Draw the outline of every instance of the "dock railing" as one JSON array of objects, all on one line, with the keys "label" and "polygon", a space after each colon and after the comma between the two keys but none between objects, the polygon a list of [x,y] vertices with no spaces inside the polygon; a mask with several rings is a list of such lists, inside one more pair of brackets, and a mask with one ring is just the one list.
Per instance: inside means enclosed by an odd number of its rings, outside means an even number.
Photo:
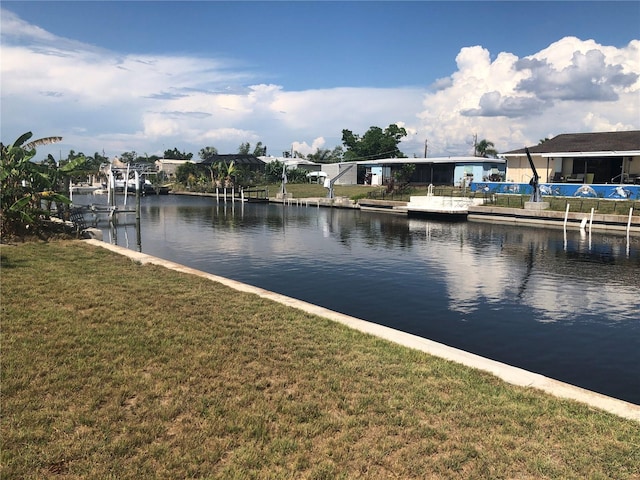
[{"label": "dock railing", "polygon": [[471,198],[478,198],[484,192],[472,192],[467,188],[463,188],[443,185],[445,186],[428,185],[426,192],[424,187],[414,188],[410,187],[403,191],[399,192],[392,192],[382,191],[370,192],[366,195],[368,199],[403,201],[409,201],[411,196],[428,196],[445,197],[458,198],[462,197]]},{"label": "dock railing", "polygon": [[239,194],[241,199],[245,201],[256,201],[260,202],[263,201],[267,201],[269,197],[269,192],[267,187],[262,189],[251,186],[252,187],[241,188]]}]

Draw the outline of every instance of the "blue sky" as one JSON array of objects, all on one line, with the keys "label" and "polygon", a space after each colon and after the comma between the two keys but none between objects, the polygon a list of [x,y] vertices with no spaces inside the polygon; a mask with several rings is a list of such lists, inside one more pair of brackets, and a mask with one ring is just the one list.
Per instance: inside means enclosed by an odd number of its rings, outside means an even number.
[{"label": "blue sky", "polygon": [[640,2],[152,2],[2,2],[1,122],[3,142],[8,143],[28,129],[37,137],[61,135],[65,140],[49,150],[65,157],[69,150],[116,155],[128,150],[153,155],[173,147],[196,154],[203,146],[214,146],[222,153],[234,153],[242,142],[263,142],[273,156],[292,149],[305,153],[340,145],[342,128],[362,134],[372,125],[402,124],[409,133],[400,148],[407,156],[422,155],[426,139],[430,156],[470,154],[474,135],[494,141],[499,152],[537,143],[539,139],[562,133],[638,129],[640,121]]}]

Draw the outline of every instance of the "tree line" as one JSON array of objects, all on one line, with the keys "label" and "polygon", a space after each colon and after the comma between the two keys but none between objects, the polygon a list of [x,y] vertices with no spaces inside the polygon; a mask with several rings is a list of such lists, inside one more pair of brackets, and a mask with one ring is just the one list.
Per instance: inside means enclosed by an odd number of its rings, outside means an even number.
[{"label": "tree line", "polygon": [[[68,211],[70,184],[99,172],[102,165],[107,164],[110,160],[99,152],[89,155],[71,150],[65,159],[57,160],[51,155],[39,162],[34,161],[36,147],[60,141],[62,137],[49,137],[31,141],[32,133],[28,131],[11,144],[0,143],[1,156],[0,165],[0,214],[2,238],[39,232],[54,210],[58,213]],[[295,151],[294,156],[307,159],[316,163],[332,163],[344,161],[372,160],[386,158],[407,158],[399,148],[400,141],[407,135],[405,128],[392,124],[383,129],[374,125],[361,136],[347,129],[342,130],[342,145],[331,149],[318,149],[315,153],[304,156]],[[178,181],[188,186],[207,183],[211,186],[231,186],[238,182],[243,185],[257,184],[261,181],[272,182],[282,180],[283,162],[275,161],[266,165],[264,173],[253,172],[244,167],[222,161],[207,163],[206,178],[199,164],[189,162],[177,169]],[[144,155],[132,151],[122,153],[121,158],[125,163],[153,163],[161,157]],[[497,152],[492,142],[482,139],[474,147],[476,156],[495,156]],[[267,152],[266,146],[259,142],[252,148],[247,141],[238,147],[238,153],[265,156]],[[192,160],[193,154],[174,148],[164,151],[164,159]],[[218,153],[214,146],[206,146],[197,153],[202,161],[214,159]],[[306,181],[306,171],[293,169],[287,172],[288,180],[293,183]],[[398,179],[410,178],[410,165]]]},{"label": "tree line", "polygon": [[[283,152],[283,158],[300,158],[319,163],[335,163],[346,161],[387,158],[407,158],[397,146],[407,134],[405,128],[392,124],[384,129],[373,125],[364,135],[360,136],[347,129],[342,130],[342,145],[331,149],[316,148],[316,152],[305,155],[297,151],[293,152]],[[251,154],[258,157],[267,155],[267,148],[262,142],[258,142],[252,150],[250,142],[244,142],[239,147],[237,153],[243,155]],[[164,159],[187,160],[192,160],[193,154],[180,151],[176,148],[164,152]],[[208,146],[201,149],[198,153],[199,158],[203,161],[212,159],[220,153],[215,146]],[[120,158],[129,163],[134,161],[135,152],[124,152]],[[158,157],[136,157],[135,162],[150,161],[156,161]]]}]

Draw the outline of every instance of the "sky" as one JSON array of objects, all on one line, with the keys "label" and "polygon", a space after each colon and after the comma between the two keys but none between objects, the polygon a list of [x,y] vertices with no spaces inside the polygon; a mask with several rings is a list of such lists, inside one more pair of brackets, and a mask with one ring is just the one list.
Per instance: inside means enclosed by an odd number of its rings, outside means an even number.
[{"label": "sky", "polygon": [[400,125],[408,132],[398,148],[408,157],[430,157],[472,155],[474,139],[492,141],[499,153],[532,145],[559,134],[640,129],[640,2],[548,1],[527,2],[335,1],[184,2],[158,1],[39,1],[3,1],[0,5],[0,130],[2,143],[9,144],[29,130],[37,137],[63,136],[62,142],[38,149],[37,160],[49,154],[65,159],[70,151],[119,157],[123,152],[161,156],[167,148],[193,153],[196,160],[200,149],[211,145],[221,153],[236,153],[241,143],[264,144],[270,156],[295,151],[305,154],[342,145],[343,128],[361,136],[372,126]]}]

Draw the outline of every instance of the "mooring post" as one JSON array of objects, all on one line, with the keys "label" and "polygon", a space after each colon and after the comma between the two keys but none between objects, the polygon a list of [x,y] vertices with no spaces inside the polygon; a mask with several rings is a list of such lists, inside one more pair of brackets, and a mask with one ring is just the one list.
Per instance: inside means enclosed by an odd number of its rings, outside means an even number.
[{"label": "mooring post", "polygon": [[123,205],[126,206],[127,204],[128,185],[129,177],[129,172],[130,164],[127,164],[126,175],[125,174],[124,185],[124,201]]},{"label": "mooring post", "polygon": [[140,187],[140,176],[138,171],[137,170],[134,172],[134,176],[136,187],[136,221],[139,222],[140,218],[140,204],[141,200]]},{"label": "mooring post", "polygon": [[140,176],[138,171],[136,170],[134,175],[136,186],[136,240],[138,252],[141,252],[141,230],[140,225],[141,221],[141,217],[140,213],[141,209],[141,191]]},{"label": "mooring post", "polygon": [[626,232],[627,244],[627,256],[629,253],[630,231],[633,212],[633,207],[630,207],[628,219]]},{"label": "mooring post", "polygon": [[115,178],[111,169],[109,169],[108,188],[108,202],[110,206],[114,206],[115,204],[114,191],[115,193]]}]

